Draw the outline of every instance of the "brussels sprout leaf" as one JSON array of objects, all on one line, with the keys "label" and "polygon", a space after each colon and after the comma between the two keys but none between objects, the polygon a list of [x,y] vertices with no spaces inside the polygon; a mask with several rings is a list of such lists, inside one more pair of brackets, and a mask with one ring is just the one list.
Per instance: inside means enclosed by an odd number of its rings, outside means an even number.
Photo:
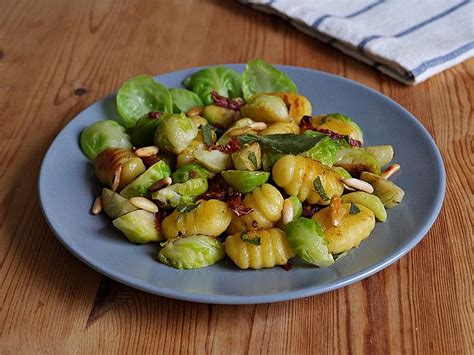
[{"label": "brussels sprout leaf", "polygon": [[209,147],[213,145],[212,138],[212,130],[211,126],[207,124],[208,125],[203,125],[201,128],[203,136],[203,142]]}]

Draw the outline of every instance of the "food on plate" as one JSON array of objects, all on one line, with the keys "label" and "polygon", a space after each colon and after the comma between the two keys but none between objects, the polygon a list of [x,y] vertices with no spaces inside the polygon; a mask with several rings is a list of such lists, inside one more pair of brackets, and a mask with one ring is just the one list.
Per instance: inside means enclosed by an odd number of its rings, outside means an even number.
[{"label": "food on plate", "polygon": [[359,246],[371,233],[378,221],[383,223],[388,217],[386,209],[396,207],[403,200],[404,190],[389,180],[401,167],[392,163],[394,151],[391,145],[365,146],[362,129],[353,118],[341,113],[313,113],[313,105],[285,73],[259,59],[248,62],[242,75],[229,68],[216,66],[198,70],[183,81],[184,88],[167,88],[150,76],[142,75],[127,80],[117,92],[116,102],[121,124],[112,120],[99,121],[84,129],[79,143],[86,157],[94,164],[96,178],[103,186],[102,193],[95,199],[91,212],[95,215],[104,212],[129,241],[138,244],[157,243],[157,261],[177,269],[196,269],[216,264],[227,256],[239,269],[261,269],[281,265],[288,271],[292,258],[296,257],[311,265],[321,268],[330,267],[342,255]]}]

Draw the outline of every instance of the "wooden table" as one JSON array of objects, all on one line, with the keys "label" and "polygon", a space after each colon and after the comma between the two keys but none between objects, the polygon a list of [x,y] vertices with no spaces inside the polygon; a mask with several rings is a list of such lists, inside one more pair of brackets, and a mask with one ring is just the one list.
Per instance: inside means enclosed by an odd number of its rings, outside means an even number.
[{"label": "wooden table", "polygon": [[[473,342],[472,292],[473,148],[473,120],[472,116],[474,61],[470,60],[415,87],[404,86],[367,66],[299,32],[280,19],[254,11],[234,1],[187,0],[161,1],[126,1],[0,0],[0,250],[1,270],[0,353],[126,352],[253,353],[401,353],[467,353]],[[443,155],[447,174],[447,190],[443,209],[432,229],[419,245],[402,259],[378,274],[348,287],[315,297],[273,304],[234,306],[197,304],[162,298],[132,289],[104,277],[79,261],[60,244],[48,227],[41,212],[37,195],[38,173],[42,158],[51,142],[64,125],[90,104],[118,88],[125,79],[141,73],[157,74],[192,66],[219,63],[245,62],[255,56],[270,62],[314,68],[357,80],[389,96],[413,113],[432,134]]]}]

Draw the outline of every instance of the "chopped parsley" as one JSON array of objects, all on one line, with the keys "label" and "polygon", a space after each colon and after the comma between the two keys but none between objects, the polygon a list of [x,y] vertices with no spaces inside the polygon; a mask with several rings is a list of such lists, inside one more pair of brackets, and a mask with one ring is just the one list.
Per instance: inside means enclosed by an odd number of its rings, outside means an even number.
[{"label": "chopped parsley", "polygon": [[255,245],[260,245],[261,243],[261,238],[257,235],[256,235],[252,238],[246,233],[242,233],[240,237],[241,240],[249,243]]},{"label": "chopped parsley", "polygon": [[355,204],[351,202],[350,208],[349,210],[349,214],[354,215],[359,213],[360,211],[359,207]]}]

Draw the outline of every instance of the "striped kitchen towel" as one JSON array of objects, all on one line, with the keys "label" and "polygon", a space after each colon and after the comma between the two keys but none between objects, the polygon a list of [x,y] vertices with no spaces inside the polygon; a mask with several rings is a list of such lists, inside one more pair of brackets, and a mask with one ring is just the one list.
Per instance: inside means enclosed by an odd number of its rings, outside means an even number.
[{"label": "striped kitchen towel", "polygon": [[400,0],[396,1],[362,0],[240,0],[244,3],[267,12],[276,14],[290,21],[294,26],[308,34],[330,44],[344,52],[374,67],[384,73],[406,84],[417,84],[436,74],[469,58],[474,56],[474,1],[438,0]]}]

